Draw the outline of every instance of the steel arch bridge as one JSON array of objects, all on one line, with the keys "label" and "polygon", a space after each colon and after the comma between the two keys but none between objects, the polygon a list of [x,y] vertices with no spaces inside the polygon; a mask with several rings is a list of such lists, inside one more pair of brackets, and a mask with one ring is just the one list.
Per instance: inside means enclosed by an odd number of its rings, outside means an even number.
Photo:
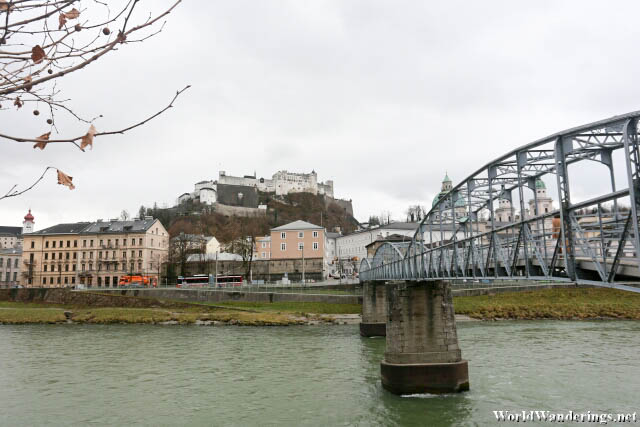
[{"label": "steel arch bridge", "polygon": [[[360,280],[498,279],[513,278],[585,283],[640,292],[640,288],[623,284],[640,279],[640,238],[638,216],[640,205],[640,157],[638,143],[638,122],[640,110],[563,131],[520,147],[485,165],[439,198],[420,223],[411,241],[396,243],[385,243],[378,248],[374,256],[360,261]],[[607,190],[592,199],[573,203],[570,194],[570,175],[590,173],[604,167]],[[538,196],[546,181],[556,188],[559,209],[551,208],[541,212]],[[616,172],[625,177],[621,189],[617,189]],[[530,212],[526,208],[525,199],[530,196]],[[498,218],[496,205],[504,213]]]}]

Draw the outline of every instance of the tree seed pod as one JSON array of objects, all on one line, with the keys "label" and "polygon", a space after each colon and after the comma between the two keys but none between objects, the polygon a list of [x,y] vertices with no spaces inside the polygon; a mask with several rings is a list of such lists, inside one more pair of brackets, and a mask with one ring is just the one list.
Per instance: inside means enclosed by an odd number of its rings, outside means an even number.
[{"label": "tree seed pod", "polygon": [[39,110],[34,110],[33,113],[36,117],[37,116],[40,114]]},{"label": "tree seed pod", "polygon": [[47,124],[51,125],[53,122],[53,120],[49,118],[49,119],[46,120]]},{"label": "tree seed pod", "polygon": [[52,74],[53,72],[53,70],[52,69],[48,69],[47,72],[48,74]]},{"label": "tree seed pod", "polygon": [[104,35],[109,35],[110,33],[110,29],[108,27],[104,27],[102,31]]},{"label": "tree seed pod", "polygon": [[82,28],[80,24],[76,24],[74,27],[74,28],[76,32],[80,32]]}]

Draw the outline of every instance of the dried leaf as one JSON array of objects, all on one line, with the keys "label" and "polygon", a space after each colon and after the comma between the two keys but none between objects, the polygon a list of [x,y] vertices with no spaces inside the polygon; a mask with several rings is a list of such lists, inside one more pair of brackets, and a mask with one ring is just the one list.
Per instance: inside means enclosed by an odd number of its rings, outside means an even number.
[{"label": "dried leaf", "polygon": [[93,146],[93,140],[94,136],[97,131],[93,124],[92,124],[89,129],[87,133],[87,134],[82,137],[81,144],[80,148],[83,149],[87,146],[91,146],[91,150]]},{"label": "dried leaf", "polygon": [[[30,75],[25,77],[24,76],[23,81],[26,83],[31,83],[32,81],[32,76]],[[28,93],[32,88],[32,85],[27,85],[25,88],[25,89]]]},{"label": "dried leaf", "polygon": [[21,108],[23,106],[23,102],[21,101],[20,97],[16,97],[16,99],[14,101],[13,105],[17,106],[17,108]]},{"label": "dried leaf", "polygon": [[32,52],[31,57],[34,63],[36,64],[40,63],[44,59],[46,55],[44,49],[39,45],[37,45],[32,48]]},{"label": "dried leaf", "polygon": [[39,141],[33,146],[34,150],[35,148],[39,148],[43,151],[47,144],[46,140],[47,141],[48,141],[50,137],[51,132],[48,132],[36,138]]},{"label": "dried leaf", "polygon": [[79,17],[80,16],[80,12],[76,9],[74,7],[71,11],[64,13],[64,16],[68,19],[75,19]]},{"label": "dried leaf", "polygon": [[59,16],[59,30],[63,28],[65,25],[67,21],[67,20],[64,14],[62,12]]},{"label": "dried leaf", "polygon": [[73,177],[69,176],[65,174],[61,171],[57,169],[58,184],[64,185],[69,187],[70,190],[76,189],[72,182]]},{"label": "dried leaf", "polygon": [[5,0],[0,0],[0,11],[9,11],[14,10],[15,6],[12,5],[10,8],[9,5],[7,1]]}]

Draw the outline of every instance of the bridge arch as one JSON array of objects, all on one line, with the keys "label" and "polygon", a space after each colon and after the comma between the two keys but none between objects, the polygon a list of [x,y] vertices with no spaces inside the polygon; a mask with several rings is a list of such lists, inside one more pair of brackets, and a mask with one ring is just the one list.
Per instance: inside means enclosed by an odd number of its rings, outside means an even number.
[{"label": "bridge arch", "polygon": [[[640,207],[640,157],[638,145],[638,121],[640,115],[637,111],[558,132],[515,149],[481,167],[436,200],[408,243],[386,243],[378,248],[370,264],[361,266],[361,276],[376,280],[441,279],[445,278],[476,279],[523,278],[581,282],[632,290],[640,290],[620,284],[616,280],[640,279],[640,234],[637,214]],[[622,168],[627,178],[626,189],[601,192],[588,200],[572,203],[569,167],[584,167],[584,161],[597,161],[608,167],[613,175],[614,168]],[[549,206],[541,212],[537,198],[544,181],[553,184],[558,206]],[[510,210],[509,215],[497,217],[496,210],[503,207]],[[612,156],[616,152],[624,154],[623,161],[615,163]],[[533,194],[533,203],[524,200],[526,194]]]}]

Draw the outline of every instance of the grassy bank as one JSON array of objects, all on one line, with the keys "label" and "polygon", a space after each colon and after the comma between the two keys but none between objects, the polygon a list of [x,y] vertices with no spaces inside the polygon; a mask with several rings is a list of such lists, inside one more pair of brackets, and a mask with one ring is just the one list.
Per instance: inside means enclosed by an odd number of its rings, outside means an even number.
[{"label": "grassy bank", "polygon": [[[151,301],[147,307],[95,307],[84,305],[60,304],[37,304],[0,301],[0,323],[20,324],[25,323],[63,323],[67,322],[104,324],[113,323],[172,323],[185,324],[202,323],[252,325],[290,325],[333,321],[337,315],[361,313],[361,306],[356,304],[333,304],[309,302],[280,302],[272,303],[226,302],[213,305],[193,303],[162,301],[161,306]],[[525,292],[500,293],[493,295],[454,298],[455,311],[473,318],[489,320],[498,319],[587,319],[608,318],[640,320],[640,294],[601,288],[556,288]],[[65,315],[65,311],[70,311],[69,319]]]},{"label": "grassy bank", "polygon": [[9,324],[44,323],[50,324],[71,322],[75,323],[108,324],[121,323],[125,324],[142,323],[150,324],[165,323],[192,324],[201,322],[219,324],[234,324],[250,326],[264,326],[269,325],[280,326],[305,323],[305,320],[288,315],[274,312],[251,312],[194,305],[193,307],[159,308],[101,307],[87,307],[35,304],[9,302],[0,302],[0,323]]},{"label": "grassy bank", "polygon": [[640,320],[640,294],[604,288],[554,288],[527,292],[515,292],[469,297],[454,297],[455,312],[479,319],[585,319],[608,318]]}]

